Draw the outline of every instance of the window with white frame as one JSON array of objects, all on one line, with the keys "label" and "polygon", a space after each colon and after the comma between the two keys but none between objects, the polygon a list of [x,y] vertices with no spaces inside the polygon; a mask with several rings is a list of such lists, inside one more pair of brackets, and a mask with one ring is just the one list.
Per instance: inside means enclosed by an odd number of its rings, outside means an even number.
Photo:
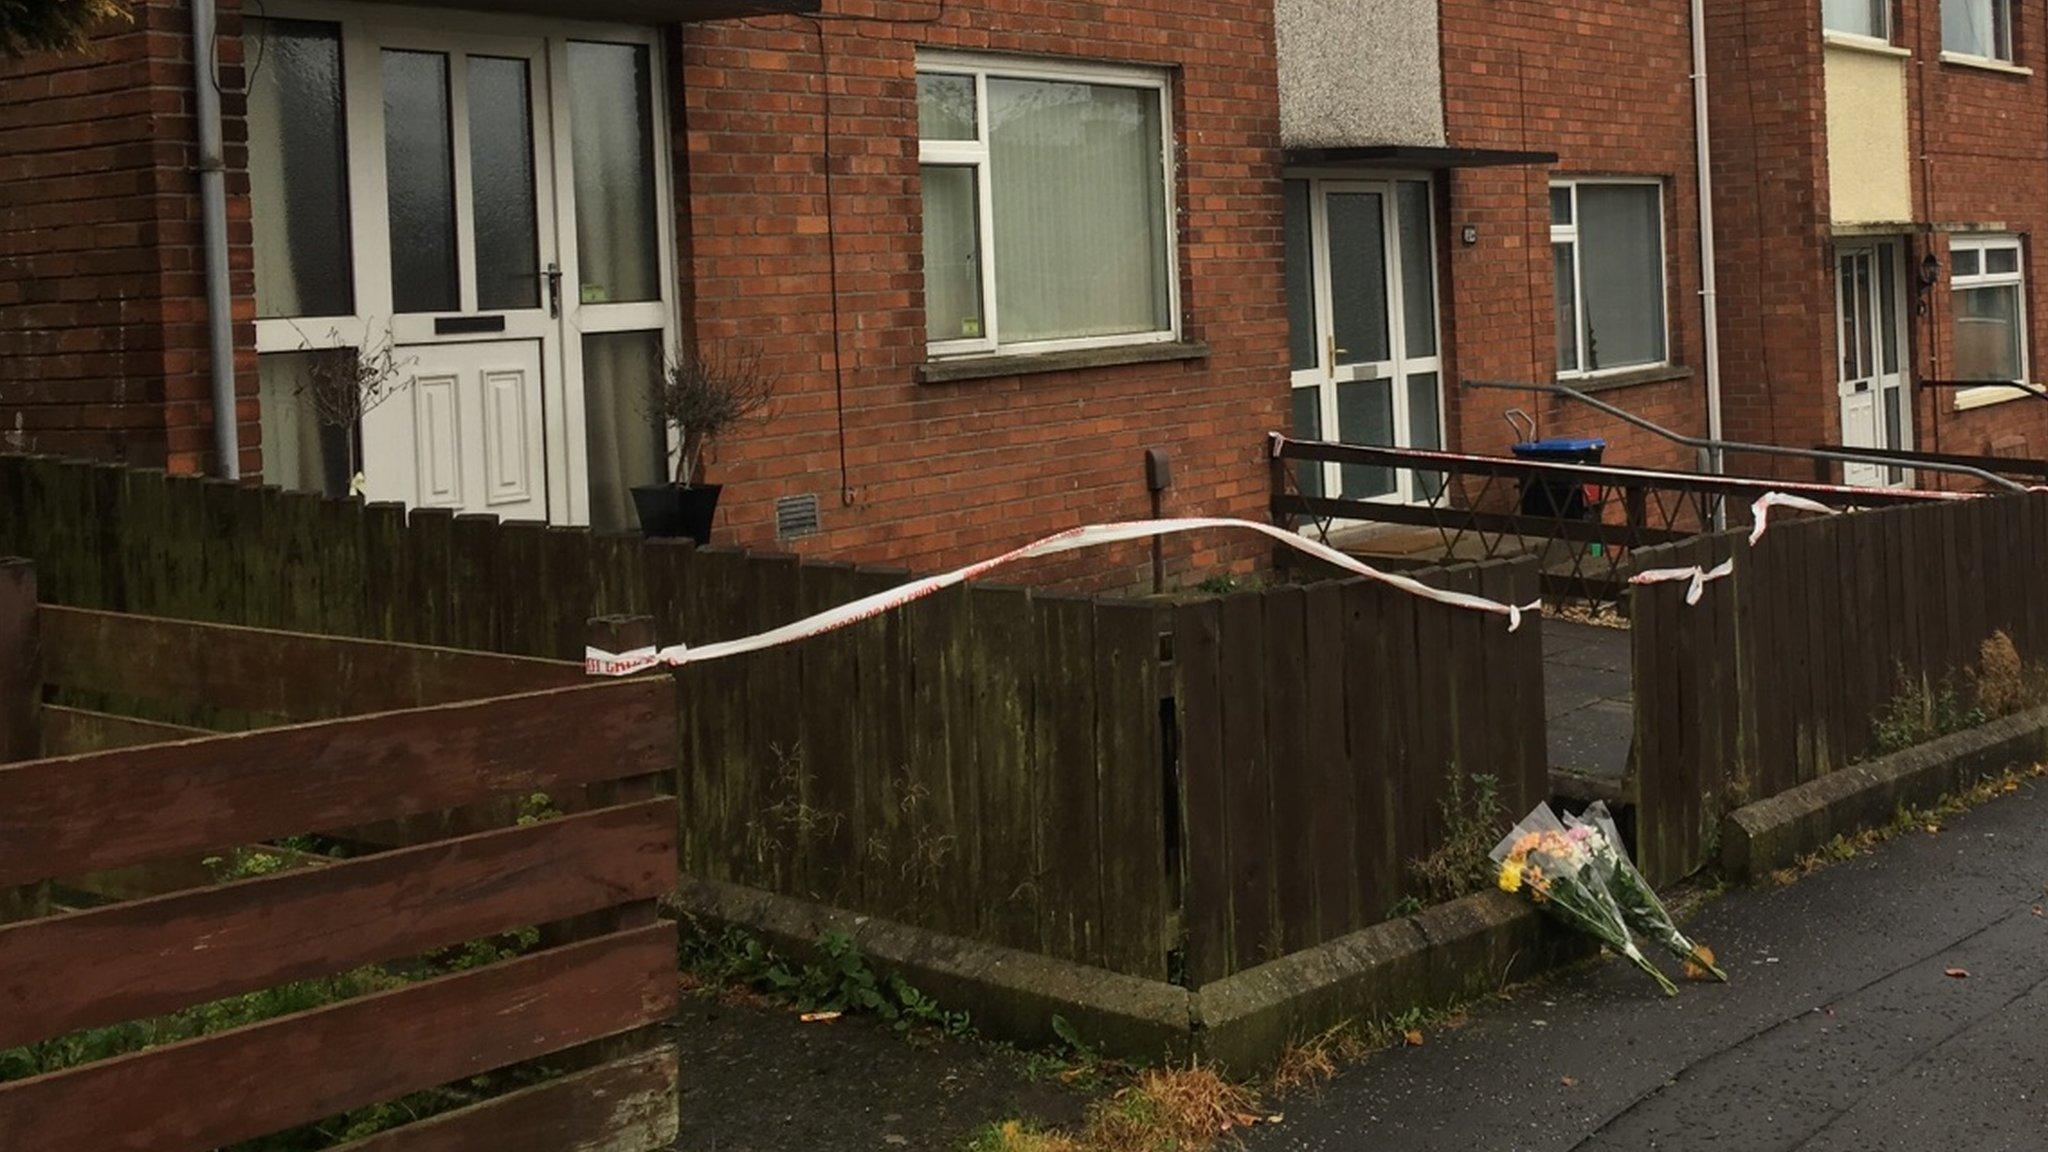
[{"label": "window with white frame", "polygon": [[[2021,244],[2014,236],[1955,238],[1950,248],[1953,352],[1952,369],[1957,380],[2024,382],[2027,378],[2024,284]],[[1957,393],[1959,404],[2018,396],[2018,390],[1994,387]]]},{"label": "window with white frame", "polygon": [[1177,336],[1174,234],[1169,192],[1170,126],[1165,76],[1152,72],[942,56],[920,56],[918,84],[928,343],[932,355],[1043,351],[1170,340]]},{"label": "window with white frame", "polygon": [[2012,0],[1942,0],[1943,49],[1945,53],[2011,62],[2014,58],[2012,35]]},{"label": "window with white frame", "polygon": [[1823,27],[1826,31],[1883,40],[1890,39],[1890,14],[1891,0],[1822,0]]},{"label": "window with white frame", "polygon": [[1576,377],[1664,363],[1667,359],[1661,182],[1577,180],[1554,183],[1550,190],[1557,332],[1557,369],[1559,376]]}]

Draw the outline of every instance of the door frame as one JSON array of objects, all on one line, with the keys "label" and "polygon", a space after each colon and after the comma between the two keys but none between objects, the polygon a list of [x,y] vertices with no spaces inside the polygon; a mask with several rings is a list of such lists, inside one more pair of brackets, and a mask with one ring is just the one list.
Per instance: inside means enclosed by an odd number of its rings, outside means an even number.
[{"label": "door frame", "polygon": [[[1383,270],[1387,291],[1388,360],[1371,362],[1385,367],[1384,378],[1389,382],[1394,443],[1405,447],[1413,438],[1408,378],[1419,372],[1435,375],[1437,392],[1435,436],[1439,445],[1445,443],[1447,414],[1443,396],[1442,304],[1442,253],[1434,174],[1424,170],[1361,171],[1323,168],[1286,169],[1283,179],[1307,181],[1309,195],[1311,282],[1314,299],[1316,365],[1290,373],[1290,399],[1297,388],[1318,388],[1318,413],[1324,439],[1335,441],[1342,434],[1337,415],[1337,384],[1382,378],[1353,365],[1339,367],[1336,363],[1327,202],[1331,193],[1374,193],[1381,198]],[[1430,356],[1410,357],[1406,345],[1406,287],[1400,247],[1398,186],[1404,182],[1422,183],[1427,190],[1430,232],[1431,317],[1435,350]],[[1413,469],[1397,472],[1394,491],[1364,498],[1373,502],[1395,504],[1423,502],[1422,476]],[[1342,493],[1341,465],[1323,464],[1325,492]]]},{"label": "door frame", "polygon": [[[1835,333],[1836,412],[1843,445],[1850,445],[1847,405],[1853,396],[1870,395],[1873,447],[1909,450],[1913,443],[1912,371],[1906,277],[1906,237],[1898,235],[1835,237],[1829,262],[1836,300]],[[1842,372],[1850,305],[1843,292],[1843,271],[1846,261],[1858,256],[1868,258],[1871,278],[1869,310],[1863,318],[1867,333],[1867,349],[1871,357],[1871,372],[1865,392],[1854,391],[1857,379]],[[1849,464],[1844,466],[1844,483],[1873,487],[1906,487],[1914,483],[1911,469]],[[1887,246],[1891,251],[1889,263],[1893,286],[1891,313],[1892,350],[1898,370],[1887,373],[1884,367],[1885,313],[1882,280]],[[1896,390],[1900,421],[1898,444],[1886,444],[1885,393]]]},{"label": "door frame", "polygon": [[[339,24],[341,31],[354,315],[258,319],[256,348],[259,355],[359,346],[368,334],[385,333],[393,343],[480,343],[491,339],[541,339],[548,520],[555,524],[588,525],[589,501],[582,338],[586,333],[659,331],[664,357],[675,357],[681,333],[676,194],[668,47],[662,27],[511,14],[504,15],[337,0],[272,0],[267,17]],[[514,330],[509,318],[506,333],[433,335],[432,317],[474,314],[473,212],[463,196],[468,165],[466,120],[455,116],[458,263],[463,310],[393,316],[379,52],[387,46],[405,49],[408,41],[427,50],[486,55],[535,54],[531,81],[536,149],[535,182],[539,267],[546,270],[550,246],[562,276],[561,315],[541,320],[545,335]],[[568,46],[576,39],[642,45],[648,48],[659,299],[649,302],[584,304],[581,299],[568,82]],[[451,67],[451,112],[465,96]],[[665,432],[671,457],[677,448],[672,432]],[[546,313],[547,295],[543,285],[539,312]]]}]

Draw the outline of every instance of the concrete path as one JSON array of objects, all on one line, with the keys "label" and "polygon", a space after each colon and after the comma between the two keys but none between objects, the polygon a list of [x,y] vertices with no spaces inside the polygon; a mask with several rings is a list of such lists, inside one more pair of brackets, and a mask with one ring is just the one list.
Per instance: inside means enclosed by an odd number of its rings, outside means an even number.
[{"label": "concrete path", "polygon": [[1685,984],[1677,1000],[1664,1000],[1642,976],[1610,962],[1477,1010],[1465,1027],[1431,1035],[1424,1046],[1382,1053],[1338,1077],[1315,1098],[1288,1101],[1284,1126],[1253,1132],[1253,1150],[1640,1150],[1993,1152],[2048,1149],[2048,919],[2041,914],[2048,873],[2048,788],[2037,782],[1950,822],[1936,835],[1915,833],[1787,887],[1731,892],[1708,907],[1690,927],[1718,952],[1732,985]]},{"label": "concrete path", "polygon": [[1543,627],[1545,697],[1550,767],[1618,785],[1624,777],[1633,734],[1631,636],[1627,630],[1546,618]]}]

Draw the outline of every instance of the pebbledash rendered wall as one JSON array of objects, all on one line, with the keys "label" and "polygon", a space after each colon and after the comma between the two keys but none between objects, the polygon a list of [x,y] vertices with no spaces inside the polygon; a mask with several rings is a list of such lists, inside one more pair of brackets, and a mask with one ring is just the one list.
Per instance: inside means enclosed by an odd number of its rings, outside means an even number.
[{"label": "pebbledash rendered wall", "polygon": [[[783,384],[778,418],[722,443],[711,466],[728,488],[720,527],[746,544],[771,544],[776,499],[814,493],[821,504],[821,533],[796,545],[804,552],[929,569],[965,562],[1077,523],[1150,515],[1143,451],[1163,447],[1173,464],[1166,513],[1260,516],[1267,496],[1263,432],[1284,427],[1288,387],[1280,225],[1278,108],[1272,4],[1245,0],[1190,6],[1175,0],[1097,3],[997,0],[902,3],[828,1],[825,21],[781,17],[691,26],[680,33],[682,112],[678,132],[688,316],[700,340],[758,342]],[[926,357],[915,60],[921,48],[1155,68],[1169,77],[1182,338],[1207,350],[1189,359],[921,384]],[[1201,570],[1248,552],[1233,538],[1167,543],[1170,568]],[[1110,584],[1135,582],[1147,553],[1084,556],[1077,563]]]},{"label": "pebbledash rendered wall", "polygon": [[[1552,179],[1571,177],[1655,178],[1663,190],[1668,365],[1580,386],[1599,391],[1599,398],[1682,433],[1700,435],[1705,428],[1695,143],[1692,108],[1689,14],[1687,0],[1591,0],[1566,6],[1525,0],[1442,0],[1445,132],[1452,147],[1555,152],[1556,164],[1451,170],[1448,175],[1447,276],[1442,289],[1444,342],[1452,357],[1447,379],[1548,382],[1556,379],[1556,327],[1548,191]],[[1696,454],[1570,400],[1452,387],[1445,398],[1453,442],[1463,452],[1503,454],[1517,435],[1503,415],[1510,406],[1528,411],[1544,436],[1594,436],[1608,440],[1608,462],[1693,470]],[[1476,228],[1476,243],[1461,241],[1466,226]]]}]

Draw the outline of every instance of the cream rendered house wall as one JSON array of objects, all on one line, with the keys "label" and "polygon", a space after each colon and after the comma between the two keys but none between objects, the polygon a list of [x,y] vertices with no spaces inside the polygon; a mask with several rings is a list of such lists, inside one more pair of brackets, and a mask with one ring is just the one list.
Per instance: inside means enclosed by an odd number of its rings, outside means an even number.
[{"label": "cream rendered house wall", "polygon": [[1886,46],[1841,43],[1831,38],[1825,50],[1825,73],[1831,218],[1834,225],[1906,224],[1913,219],[1908,138],[1906,88],[1908,58],[1902,50]]}]

